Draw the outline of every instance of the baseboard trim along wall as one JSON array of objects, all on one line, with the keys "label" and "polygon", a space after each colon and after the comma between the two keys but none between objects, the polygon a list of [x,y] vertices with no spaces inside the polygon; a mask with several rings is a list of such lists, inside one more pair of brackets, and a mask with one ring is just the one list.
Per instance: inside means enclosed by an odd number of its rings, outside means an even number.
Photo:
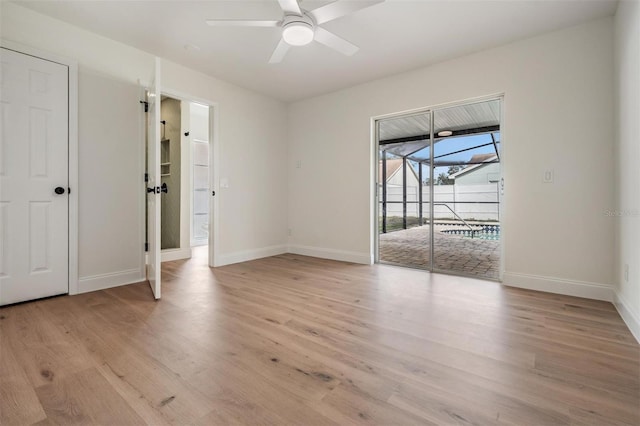
[{"label": "baseboard trim along wall", "polygon": [[503,284],[508,286],[540,291],[606,301],[613,302],[614,296],[614,292],[611,286],[603,284],[571,280],[553,277],[540,276],[516,273],[512,272],[505,272],[503,276]]},{"label": "baseboard trim along wall", "polygon": [[221,266],[258,259],[271,256],[287,253],[287,247],[284,245],[275,245],[277,246],[272,246],[249,250],[241,251],[225,254],[220,254],[216,266]]},{"label": "baseboard trim along wall", "polygon": [[161,251],[161,262],[173,261],[176,260],[187,259],[192,257],[192,251],[190,247],[189,248],[165,249]]},{"label": "baseboard trim along wall", "polygon": [[372,264],[371,256],[367,253],[362,253],[339,250],[315,247],[296,245],[291,245],[287,248],[289,253],[321,258],[340,261],[363,264]]},{"label": "baseboard trim along wall", "polygon": [[114,287],[145,281],[146,279],[142,274],[141,268],[139,268],[111,273],[97,275],[79,278],[78,294],[90,292]]},{"label": "baseboard trim along wall", "polygon": [[616,291],[615,294],[614,304],[620,315],[635,338],[640,344],[640,320],[628,307],[628,305],[622,297],[620,293]]}]

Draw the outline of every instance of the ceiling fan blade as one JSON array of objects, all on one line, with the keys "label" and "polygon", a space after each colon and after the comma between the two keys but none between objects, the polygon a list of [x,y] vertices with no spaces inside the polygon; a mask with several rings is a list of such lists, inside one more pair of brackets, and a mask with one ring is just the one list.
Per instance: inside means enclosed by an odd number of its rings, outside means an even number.
[{"label": "ceiling fan blade", "polygon": [[339,0],[320,7],[309,12],[309,13],[314,19],[317,24],[322,24],[357,11],[374,5],[386,1],[384,0],[360,0],[356,1],[352,0]]},{"label": "ceiling fan blade", "polygon": [[282,39],[281,39],[279,43],[276,47],[270,59],[269,58],[269,63],[279,63],[281,62],[288,51],[290,47],[291,46],[287,43]]},{"label": "ceiling fan blade", "polygon": [[298,0],[278,0],[279,3],[281,8],[285,13],[286,14],[295,14],[301,16],[302,14],[301,10],[297,1]]},{"label": "ceiling fan blade", "polygon": [[339,52],[345,55],[350,56],[354,55],[359,49],[358,47],[347,41],[326,30],[321,27],[316,27],[315,30],[314,40]]},{"label": "ceiling fan blade", "polygon": [[280,25],[280,21],[266,20],[206,20],[206,23],[210,26],[220,26],[227,27],[231,26],[254,27],[277,27]]}]

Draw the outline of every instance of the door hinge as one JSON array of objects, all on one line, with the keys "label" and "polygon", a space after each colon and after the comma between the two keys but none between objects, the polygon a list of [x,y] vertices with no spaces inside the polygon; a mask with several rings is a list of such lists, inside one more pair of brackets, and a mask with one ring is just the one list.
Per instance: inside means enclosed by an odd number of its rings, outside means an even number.
[{"label": "door hinge", "polygon": [[148,173],[145,173],[144,176],[144,181],[146,184],[149,180],[149,176]]},{"label": "door hinge", "polygon": [[71,192],[71,188],[69,186],[68,188],[68,194],[72,193]]},{"label": "door hinge", "polygon": [[140,103],[143,104],[144,104],[144,112],[148,112],[149,108],[149,103],[146,101],[142,101],[141,99]]},{"label": "door hinge", "polygon": [[149,245],[146,241],[144,245],[145,252],[148,252],[149,248]]}]

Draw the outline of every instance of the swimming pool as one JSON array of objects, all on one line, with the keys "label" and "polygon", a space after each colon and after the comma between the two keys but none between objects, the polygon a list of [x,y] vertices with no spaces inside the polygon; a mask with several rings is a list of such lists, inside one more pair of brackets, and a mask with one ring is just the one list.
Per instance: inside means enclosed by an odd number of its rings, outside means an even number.
[{"label": "swimming pool", "polygon": [[473,231],[465,227],[460,227],[460,229],[446,229],[439,232],[447,234],[458,235],[463,237],[470,238],[488,240],[500,240],[500,225],[480,225],[478,226],[471,226],[474,228]]}]

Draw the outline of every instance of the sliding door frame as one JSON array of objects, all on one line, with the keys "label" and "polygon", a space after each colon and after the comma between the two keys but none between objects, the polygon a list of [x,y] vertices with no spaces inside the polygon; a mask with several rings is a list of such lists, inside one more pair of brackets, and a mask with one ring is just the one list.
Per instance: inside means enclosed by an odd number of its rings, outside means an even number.
[{"label": "sliding door frame", "polygon": [[500,100],[500,161],[499,206],[500,228],[500,259],[498,279],[494,281],[502,282],[505,262],[505,249],[504,238],[506,234],[505,230],[504,185],[504,171],[503,164],[505,156],[504,152],[505,128],[504,124],[505,96],[504,92],[495,94],[446,103],[437,104],[433,106],[419,108],[371,117],[371,173],[373,193],[371,199],[370,213],[371,220],[370,237],[371,257],[373,263],[380,263],[379,246],[380,208],[379,191],[379,185],[387,183],[381,181],[380,171],[380,151],[379,136],[380,122],[389,119],[424,114],[429,114],[430,135],[429,188],[429,222],[430,230],[429,267],[424,269],[425,271],[477,278],[479,277],[462,273],[434,268],[434,226],[433,222],[434,212],[434,169],[433,165],[434,149],[434,120],[436,111],[443,109],[465,105]]}]

